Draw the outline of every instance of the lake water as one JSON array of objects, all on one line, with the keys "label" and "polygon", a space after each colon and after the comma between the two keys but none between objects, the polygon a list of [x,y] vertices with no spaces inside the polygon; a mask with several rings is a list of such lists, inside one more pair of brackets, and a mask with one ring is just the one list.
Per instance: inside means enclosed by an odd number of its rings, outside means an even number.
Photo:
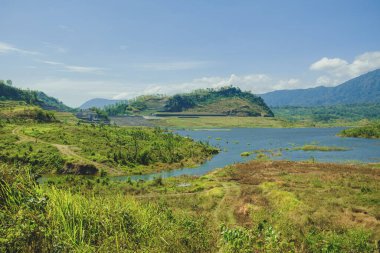
[{"label": "lake water", "polygon": [[[234,163],[243,162],[255,158],[254,154],[248,157],[241,157],[242,152],[258,150],[272,150],[283,155],[279,156],[274,156],[270,159],[281,160],[291,160],[295,161],[313,159],[322,162],[345,162],[349,161],[370,162],[380,162],[380,140],[376,139],[350,138],[344,138],[336,136],[343,128],[293,128],[289,129],[283,128],[237,128],[235,129],[186,130],[175,131],[180,135],[189,137],[199,141],[207,142],[212,145],[220,148],[221,152],[208,161],[196,168],[187,168],[145,175],[130,176],[132,180],[149,180],[159,176],[163,178],[184,175],[203,175],[217,168],[221,168]],[[323,146],[332,146],[345,147],[351,149],[346,151],[313,151],[291,150],[296,146],[301,146],[312,143]],[[125,180],[129,177],[122,176],[120,177],[113,177],[112,180]],[[278,149],[282,149],[280,153]]]}]

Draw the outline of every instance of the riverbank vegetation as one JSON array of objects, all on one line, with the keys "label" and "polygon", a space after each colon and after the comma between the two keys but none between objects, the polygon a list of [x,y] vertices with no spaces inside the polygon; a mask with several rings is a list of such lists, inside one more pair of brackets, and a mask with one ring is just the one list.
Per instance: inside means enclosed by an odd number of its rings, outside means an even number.
[{"label": "riverbank vegetation", "polygon": [[42,173],[53,173],[96,174],[102,171],[112,174],[140,174],[196,165],[203,162],[219,151],[204,143],[196,142],[189,138],[182,137],[169,131],[158,128],[129,127],[125,128],[109,125],[103,125],[87,124],[76,121],[66,113],[58,113],[57,117],[51,112],[20,102],[2,102],[0,106],[0,114],[2,118],[0,125],[0,156],[1,160],[11,164],[17,164],[28,165],[38,169]]},{"label": "riverbank vegetation", "polygon": [[378,122],[374,122],[361,127],[351,128],[343,130],[339,135],[343,137],[347,137],[366,138],[380,138],[380,121],[376,121]]},{"label": "riverbank vegetation", "polygon": [[351,127],[364,126],[372,122],[380,119],[380,104],[359,104],[346,106],[342,105],[330,106],[306,107],[277,107],[271,108],[275,116],[274,118],[262,117],[220,117],[216,116],[212,117],[186,118],[169,117],[151,121],[159,126],[181,128],[224,128],[228,127],[232,128],[237,127],[262,127],[277,128],[300,127]]},{"label": "riverbank vegetation", "polygon": [[202,128],[208,129],[213,128],[293,128],[316,127],[342,127],[363,126],[369,123],[369,121],[365,119],[358,121],[344,121],[326,122],[304,121],[290,121],[284,118],[274,117],[217,117],[219,116],[206,117],[202,117],[196,118],[165,117],[158,119],[151,120],[152,123],[157,126],[183,129]]},{"label": "riverbank vegetation", "polygon": [[303,162],[269,161],[252,161],[247,163],[230,166],[201,177],[157,178],[152,181],[113,181],[106,177],[88,177],[70,176],[56,177],[40,185],[35,183],[33,172],[27,168],[4,165],[0,166],[1,179],[0,203],[0,226],[0,251],[27,251],[50,252],[53,248],[57,251],[77,251],[163,252],[367,252],[374,252],[380,232],[380,205],[377,200],[380,192],[377,182],[380,178],[379,169],[369,165],[325,164]]},{"label": "riverbank vegetation", "polygon": [[302,146],[298,147],[294,147],[293,150],[311,151],[321,151],[325,152],[332,151],[346,151],[350,149],[345,147],[329,146],[323,146],[311,144],[309,144]]}]

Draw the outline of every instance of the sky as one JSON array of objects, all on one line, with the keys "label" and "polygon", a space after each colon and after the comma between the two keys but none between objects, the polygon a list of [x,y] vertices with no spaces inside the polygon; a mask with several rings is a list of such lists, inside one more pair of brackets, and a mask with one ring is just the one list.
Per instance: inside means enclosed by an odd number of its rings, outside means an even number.
[{"label": "sky", "polygon": [[190,91],[194,89],[232,85],[260,94],[274,90],[304,88],[319,86],[334,86],[352,78],[380,67],[380,0],[290,0],[286,1],[276,0],[238,0],[234,1],[220,0],[119,0],[64,0],[34,0],[0,0],[0,79],[11,79],[14,86],[42,91],[59,99],[70,106],[77,107],[90,98],[126,99],[145,94],[171,94]]}]

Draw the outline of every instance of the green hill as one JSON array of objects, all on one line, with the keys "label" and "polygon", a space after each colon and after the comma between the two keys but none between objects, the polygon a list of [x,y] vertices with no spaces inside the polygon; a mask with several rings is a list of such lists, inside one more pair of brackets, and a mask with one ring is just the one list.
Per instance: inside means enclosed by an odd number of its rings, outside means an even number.
[{"label": "green hill", "polygon": [[143,95],[131,100],[118,102],[118,103],[105,106],[104,109],[109,116],[133,115],[149,115],[158,111],[164,110],[165,105],[169,97],[162,95]]},{"label": "green hill", "polygon": [[190,93],[176,95],[169,98],[165,106],[165,112],[180,112],[203,113],[208,113],[221,114],[233,116],[262,116],[273,117],[274,114],[261,98],[249,92],[244,92],[236,87],[228,86],[230,87],[223,87],[219,89],[202,89],[194,91]]},{"label": "green hill", "polygon": [[25,102],[21,101],[0,101],[0,125],[3,120],[10,122],[55,122],[56,118],[54,112],[44,110],[39,107],[34,105],[30,105]]},{"label": "green hill", "polygon": [[61,102],[55,98],[51,97],[40,91],[23,90],[12,86],[3,81],[0,81],[0,100],[5,101],[3,100],[23,101],[31,105],[35,105],[39,106],[44,109],[48,110],[65,111],[69,111],[73,109],[65,105]]},{"label": "green hill", "polygon": [[223,87],[219,89],[201,89],[188,93],[171,96],[157,95],[151,95],[141,96],[131,100],[107,106],[103,109],[111,116],[130,115],[139,115],[164,114],[173,113],[177,115],[187,115],[192,114],[207,115],[250,116],[260,116],[273,117],[274,114],[261,98],[249,92],[243,92],[238,88],[230,86],[231,87]]}]

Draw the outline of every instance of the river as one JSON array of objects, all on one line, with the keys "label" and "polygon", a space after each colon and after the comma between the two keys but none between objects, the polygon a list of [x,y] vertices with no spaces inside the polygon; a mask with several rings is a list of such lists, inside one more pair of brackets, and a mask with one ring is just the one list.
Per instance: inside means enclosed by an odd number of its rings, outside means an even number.
[{"label": "river", "polygon": [[[276,155],[269,158],[279,160],[289,160],[296,161],[313,159],[319,162],[380,162],[380,139],[346,138],[336,136],[344,128],[236,128],[234,129],[225,129],[181,130],[175,131],[180,135],[189,137],[199,141],[207,142],[212,145],[220,148],[221,152],[205,163],[195,168],[187,168],[179,169],[157,173],[131,176],[131,180],[149,180],[155,177],[160,177],[164,178],[183,175],[203,175],[217,168],[221,168],[234,163],[243,162],[255,158],[254,154],[248,157],[243,157],[239,154],[243,152],[258,150],[272,150]],[[324,146],[331,146],[344,147],[350,149],[345,151],[310,151],[294,150],[294,147],[306,145],[307,144],[312,144]],[[112,180],[121,181],[126,180],[128,176],[122,176],[118,177],[112,177]]]}]

